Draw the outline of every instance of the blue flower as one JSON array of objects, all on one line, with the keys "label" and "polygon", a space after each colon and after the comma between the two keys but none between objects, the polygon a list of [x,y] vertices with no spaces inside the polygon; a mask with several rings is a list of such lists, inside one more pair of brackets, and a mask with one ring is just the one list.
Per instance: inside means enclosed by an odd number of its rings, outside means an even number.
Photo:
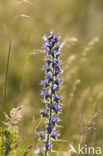
[{"label": "blue flower", "polygon": [[50,107],[50,102],[46,99],[44,99],[44,103],[45,103],[47,107]]},{"label": "blue flower", "polygon": [[52,108],[57,115],[61,110],[61,108],[59,104],[52,104]]},{"label": "blue flower", "polygon": [[47,46],[45,49],[46,53],[47,52],[50,50]]},{"label": "blue flower", "polygon": [[50,60],[52,59],[47,58],[49,57],[44,57],[45,60],[48,64],[49,66],[52,61]]},{"label": "blue flower", "polygon": [[50,87],[52,88],[52,91],[54,95],[56,91],[59,91],[60,87],[59,86],[55,86],[53,83]]},{"label": "blue flower", "polygon": [[50,67],[48,66],[43,66],[43,69],[47,71],[47,72],[51,71]]},{"label": "blue flower", "polygon": [[62,48],[64,44],[62,43],[61,43],[56,47],[59,49],[61,49]]},{"label": "blue flower", "polygon": [[41,80],[41,84],[45,86],[48,86],[48,82],[45,80]]},{"label": "blue flower", "polygon": [[46,109],[47,110],[42,109],[41,110],[40,115],[41,113],[42,117],[48,117],[48,110]]},{"label": "blue flower", "polygon": [[50,48],[51,44],[49,41],[45,43],[44,46],[46,48]]},{"label": "blue flower", "polygon": [[40,94],[42,95],[40,96],[43,96],[47,99],[50,95],[48,91],[46,90]]},{"label": "blue flower", "polygon": [[62,79],[61,81],[60,77],[57,77],[54,83],[58,85],[62,83]]},{"label": "blue flower", "polygon": [[58,59],[61,55],[62,54],[58,52],[57,54],[56,52],[56,59]]},{"label": "blue flower", "polygon": [[49,119],[46,119],[46,124],[49,124]]},{"label": "blue flower", "polygon": [[54,31],[51,31],[50,33],[50,37],[54,37]]},{"label": "blue flower", "polygon": [[38,134],[40,136],[41,140],[44,139],[45,133],[43,131],[39,131]]},{"label": "blue flower", "polygon": [[44,41],[48,41],[48,38],[45,34],[43,37]]},{"label": "blue flower", "polygon": [[58,101],[63,97],[59,96],[56,95],[54,98],[54,100],[57,104],[58,102]]},{"label": "blue flower", "polygon": [[48,55],[50,55],[54,58],[55,51],[54,50],[50,50],[49,52],[48,50]]},{"label": "blue flower", "polygon": [[60,35],[58,35],[60,34],[56,35],[55,39],[59,39],[58,40],[60,39]]},{"label": "blue flower", "polygon": [[60,87],[58,86],[54,88],[55,91],[59,91]]},{"label": "blue flower", "polygon": [[47,75],[46,75],[45,79],[49,81],[48,82],[54,81],[53,80],[53,79],[51,75],[49,74]]},{"label": "blue flower", "polygon": [[50,149],[49,150],[51,149],[53,144],[50,142],[46,143],[48,142],[44,142],[44,146],[46,149],[46,150]]},{"label": "blue flower", "polygon": [[59,73],[59,75],[63,73],[63,70],[60,70],[58,66],[56,66],[55,69],[55,75],[56,77]]},{"label": "blue flower", "polygon": [[61,65],[61,61],[59,60],[55,60],[57,61],[53,60],[52,63],[53,68],[54,67],[59,66]]},{"label": "blue flower", "polygon": [[58,48],[55,47],[53,50],[53,54],[57,54],[58,52]]},{"label": "blue flower", "polygon": [[52,131],[51,136],[53,139],[56,139],[57,136],[59,136],[59,131],[55,132],[57,131]]},{"label": "blue flower", "polygon": [[[55,126],[56,123],[60,121],[60,119],[58,118],[52,117],[51,119],[51,123]],[[49,119],[46,119],[46,124],[49,124]]]},{"label": "blue flower", "polygon": [[56,123],[60,121],[60,120],[61,119],[57,118],[52,117],[51,120],[52,124],[55,126]]},{"label": "blue flower", "polygon": [[47,130],[50,135],[52,131],[55,130],[55,127],[49,126],[48,125]]},{"label": "blue flower", "polygon": [[57,43],[59,42],[60,36],[59,34],[55,36],[57,37],[54,38],[54,42]]}]

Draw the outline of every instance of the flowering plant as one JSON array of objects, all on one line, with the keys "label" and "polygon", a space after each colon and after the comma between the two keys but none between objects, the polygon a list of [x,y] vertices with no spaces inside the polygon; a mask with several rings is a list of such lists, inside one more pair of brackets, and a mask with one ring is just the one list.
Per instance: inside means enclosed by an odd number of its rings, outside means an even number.
[{"label": "flowering plant", "polygon": [[53,30],[52,32],[51,30],[50,35],[48,38],[45,34],[43,37],[43,38],[45,42],[44,47],[47,54],[44,58],[46,62],[46,66],[43,66],[43,70],[45,70],[45,75],[46,73],[45,80],[42,80],[41,83],[43,86],[43,87],[41,94],[42,98],[43,96],[43,101],[45,104],[45,109],[41,109],[41,111],[40,113],[46,124],[46,128],[45,132],[43,131],[39,131],[38,134],[39,135],[41,140],[44,140],[43,144],[44,150],[44,155],[47,156],[49,151],[51,151],[52,147],[52,140],[56,140],[59,135],[59,131],[56,130],[57,126],[57,124],[60,120],[57,116],[61,111],[62,110],[60,101],[62,97],[56,93],[58,92],[60,88],[60,83],[61,85],[62,81],[60,78],[60,76],[63,72],[60,67],[61,63],[61,60],[58,58],[61,56],[60,49],[62,48],[63,44],[64,43],[59,43],[60,35],[56,35],[56,37]]}]

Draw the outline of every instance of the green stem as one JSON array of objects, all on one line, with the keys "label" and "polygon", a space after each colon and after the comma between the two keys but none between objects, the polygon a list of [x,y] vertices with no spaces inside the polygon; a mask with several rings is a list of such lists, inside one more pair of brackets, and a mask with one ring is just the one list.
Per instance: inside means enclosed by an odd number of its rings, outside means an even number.
[{"label": "green stem", "polygon": [[2,156],[3,156],[3,151],[4,143],[3,134],[4,124],[3,126],[4,117],[3,112],[5,112],[6,99],[7,89],[8,75],[9,63],[10,59],[11,45],[11,41],[10,39],[9,44],[8,55],[7,59],[6,68],[5,79],[4,92],[4,100],[1,110],[1,115],[2,113],[1,118],[2,119],[1,122],[2,136],[2,147],[1,152]]}]

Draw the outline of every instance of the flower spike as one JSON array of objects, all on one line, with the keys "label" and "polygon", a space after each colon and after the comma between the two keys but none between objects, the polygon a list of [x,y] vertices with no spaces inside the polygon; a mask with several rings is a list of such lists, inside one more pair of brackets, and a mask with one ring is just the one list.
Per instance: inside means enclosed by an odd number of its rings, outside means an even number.
[{"label": "flower spike", "polygon": [[44,121],[46,126],[44,131],[39,131],[38,134],[40,136],[40,140],[44,140],[43,143],[43,151],[44,151],[43,155],[46,156],[48,155],[48,152],[50,152],[52,148],[53,143],[53,140],[57,140],[57,138],[60,134],[59,135],[59,131],[56,131],[57,127],[57,123],[61,120],[56,116],[61,112],[62,109],[60,103],[60,101],[62,97],[59,95],[58,94],[59,89],[60,91],[60,86],[62,82],[60,76],[63,72],[64,71],[60,68],[61,62],[61,60],[59,59],[61,55],[61,52],[60,51],[63,46],[63,43],[59,43],[60,35],[55,35],[54,31],[51,31],[49,36],[44,35],[43,38],[45,42],[44,44],[44,48],[47,55],[47,56],[44,57],[46,64],[47,65],[43,66],[43,70],[45,71],[45,80],[42,80],[41,83],[43,86],[43,87],[41,94],[42,98],[43,96],[43,101],[45,104],[45,108],[40,110],[42,111],[40,113],[43,119],[43,123]]}]

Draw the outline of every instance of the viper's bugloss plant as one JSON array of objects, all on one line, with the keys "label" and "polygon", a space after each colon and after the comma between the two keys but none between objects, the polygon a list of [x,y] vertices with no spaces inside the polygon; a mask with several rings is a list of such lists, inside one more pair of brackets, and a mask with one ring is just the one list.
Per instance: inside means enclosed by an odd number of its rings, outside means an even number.
[{"label": "viper's bugloss plant", "polygon": [[[48,38],[45,34],[43,37],[43,38],[45,42],[44,46],[45,50],[47,56],[44,57],[46,64],[47,65],[43,66],[43,70],[45,70],[45,80],[42,80],[41,83],[43,86],[43,87],[41,94],[42,98],[43,96],[43,101],[45,104],[45,108],[40,110],[42,111],[40,113],[42,118],[45,123],[46,127],[45,131],[39,131],[38,134],[39,135],[41,140],[43,140],[43,150],[44,156],[47,156],[50,151],[52,150],[53,140],[57,140],[57,138],[59,135],[59,131],[57,131],[57,124],[60,120],[61,119],[57,117],[62,110],[60,101],[62,97],[59,95],[58,94],[59,88],[60,90],[60,85],[62,82],[60,76],[63,72],[60,67],[61,63],[62,63],[60,59],[59,59],[61,55],[60,51],[61,47],[62,49],[63,43],[59,43],[60,35],[56,35],[56,37],[53,30],[52,32],[51,30],[50,35]],[[40,155],[40,149],[38,154]]]}]

